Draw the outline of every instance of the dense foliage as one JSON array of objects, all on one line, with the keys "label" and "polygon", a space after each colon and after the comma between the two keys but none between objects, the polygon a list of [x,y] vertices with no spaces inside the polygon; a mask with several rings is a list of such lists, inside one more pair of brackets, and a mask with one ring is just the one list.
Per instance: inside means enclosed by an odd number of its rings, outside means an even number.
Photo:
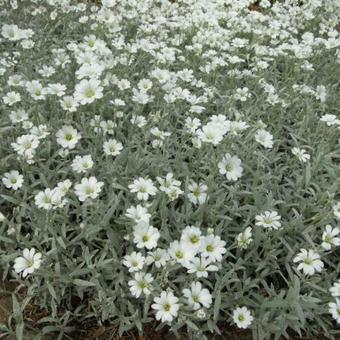
[{"label": "dense foliage", "polygon": [[101,6],[68,0],[0,0],[0,179],[0,265],[4,280],[17,284],[12,296],[14,309],[8,323],[0,326],[1,334],[24,338],[27,324],[24,317],[25,308],[30,304],[49,312],[38,322],[41,332],[63,340],[67,334],[73,336],[79,322],[111,323],[118,326],[119,333],[136,328],[142,335],[145,325],[153,322],[174,332],[184,327],[191,338],[206,339],[209,333],[218,333],[228,325],[251,329],[254,339],[288,336],[288,329],[307,336],[321,333],[334,339],[340,319],[340,228],[339,178],[340,172],[339,118],[340,41],[339,32],[340,2],[336,0],[280,1],[272,3],[266,0],[255,6],[248,0],[103,0]]}]

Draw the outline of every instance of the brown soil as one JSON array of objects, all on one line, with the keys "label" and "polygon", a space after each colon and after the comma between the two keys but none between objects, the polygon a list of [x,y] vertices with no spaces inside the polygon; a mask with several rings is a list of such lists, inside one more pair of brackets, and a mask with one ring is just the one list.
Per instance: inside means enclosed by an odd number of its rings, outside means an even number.
[{"label": "brown soil", "polygon": [[0,325],[2,324],[6,324],[7,322],[8,316],[10,315],[12,307],[12,300],[9,292],[7,287],[0,281]]}]

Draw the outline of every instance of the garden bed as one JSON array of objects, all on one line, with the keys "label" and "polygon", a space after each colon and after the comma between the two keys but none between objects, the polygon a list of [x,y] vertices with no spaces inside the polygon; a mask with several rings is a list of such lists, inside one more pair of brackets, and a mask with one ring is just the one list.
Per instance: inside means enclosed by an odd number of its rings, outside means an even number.
[{"label": "garden bed", "polygon": [[179,0],[103,0],[100,4],[66,0],[0,1],[0,268],[4,285],[0,293],[0,336],[11,339],[171,339],[178,336],[187,339],[295,339],[338,338],[340,317],[340,227],[340,119],[339,114],[340,44],[339,31],[340,3],[336,0],[283,1]]}]

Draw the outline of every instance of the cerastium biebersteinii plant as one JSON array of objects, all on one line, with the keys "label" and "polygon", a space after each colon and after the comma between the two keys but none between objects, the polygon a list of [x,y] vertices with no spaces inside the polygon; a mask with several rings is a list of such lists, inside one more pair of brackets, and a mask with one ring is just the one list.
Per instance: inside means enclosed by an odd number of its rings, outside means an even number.
[{"label": "cerastium biebersteinii plant", "polygon": [[340,44],[339,29],[340,5],[339,0],[273,1],[263,0],[254,7],[249,0],[102,0],[102,6],[68,0],[0,0],[0,158],[0,264],[3,279],[12,283],[13,312],[8,323],[0,326],[1,334],[23,339],[30,324],[25,318],[26,308],[30,304],[46,312],[35,326],[36,331],[60,339],[72,338],[79,327],[88,321],[116,325],[119,335],[132,328],[141,334],[149,322],[174,333],[183,328],[190,338],[205,339],[211,333],[219,333],[231,325],[250,329],[254,339],[278,339],[292,331],[307,336],[322,334],[333,339],[338,337],[337,325],[340,321],[340,194],[340,118],[339,114]]}]

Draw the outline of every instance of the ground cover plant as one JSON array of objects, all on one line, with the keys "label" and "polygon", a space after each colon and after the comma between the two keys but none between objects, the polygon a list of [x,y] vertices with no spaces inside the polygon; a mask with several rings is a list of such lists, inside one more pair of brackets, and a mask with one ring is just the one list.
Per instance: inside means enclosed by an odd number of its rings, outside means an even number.
[{"label": "ground cover plant", "polygon": [[253,3],[248,0],[180,0],[173,2],[162,0],[105,0],[99,5],[68,0],[1,0],[0,5],[0,213],[0,265],[3,280],[12,287],[13,313],[0,326],[1,335],[25,339],[31,326],[26,309],[34,307],[41,317],[35,323],[37,338],[50,335],[54,339],[76,338],[79,324],[114,325],[118,336],[131,329],[140,334],[151,324],[168,333],[186,332],[188,339],[206,339],[212,334],[220,334],[228,325],[251,330],[253,339],[288,338],[291,331],[301,336],[323,335],[333,339],[339,336],[337,325],[340,321],[340,228],[339,81],[340,77],[339,30],[340,2],[336,0],[280,1]]}]

